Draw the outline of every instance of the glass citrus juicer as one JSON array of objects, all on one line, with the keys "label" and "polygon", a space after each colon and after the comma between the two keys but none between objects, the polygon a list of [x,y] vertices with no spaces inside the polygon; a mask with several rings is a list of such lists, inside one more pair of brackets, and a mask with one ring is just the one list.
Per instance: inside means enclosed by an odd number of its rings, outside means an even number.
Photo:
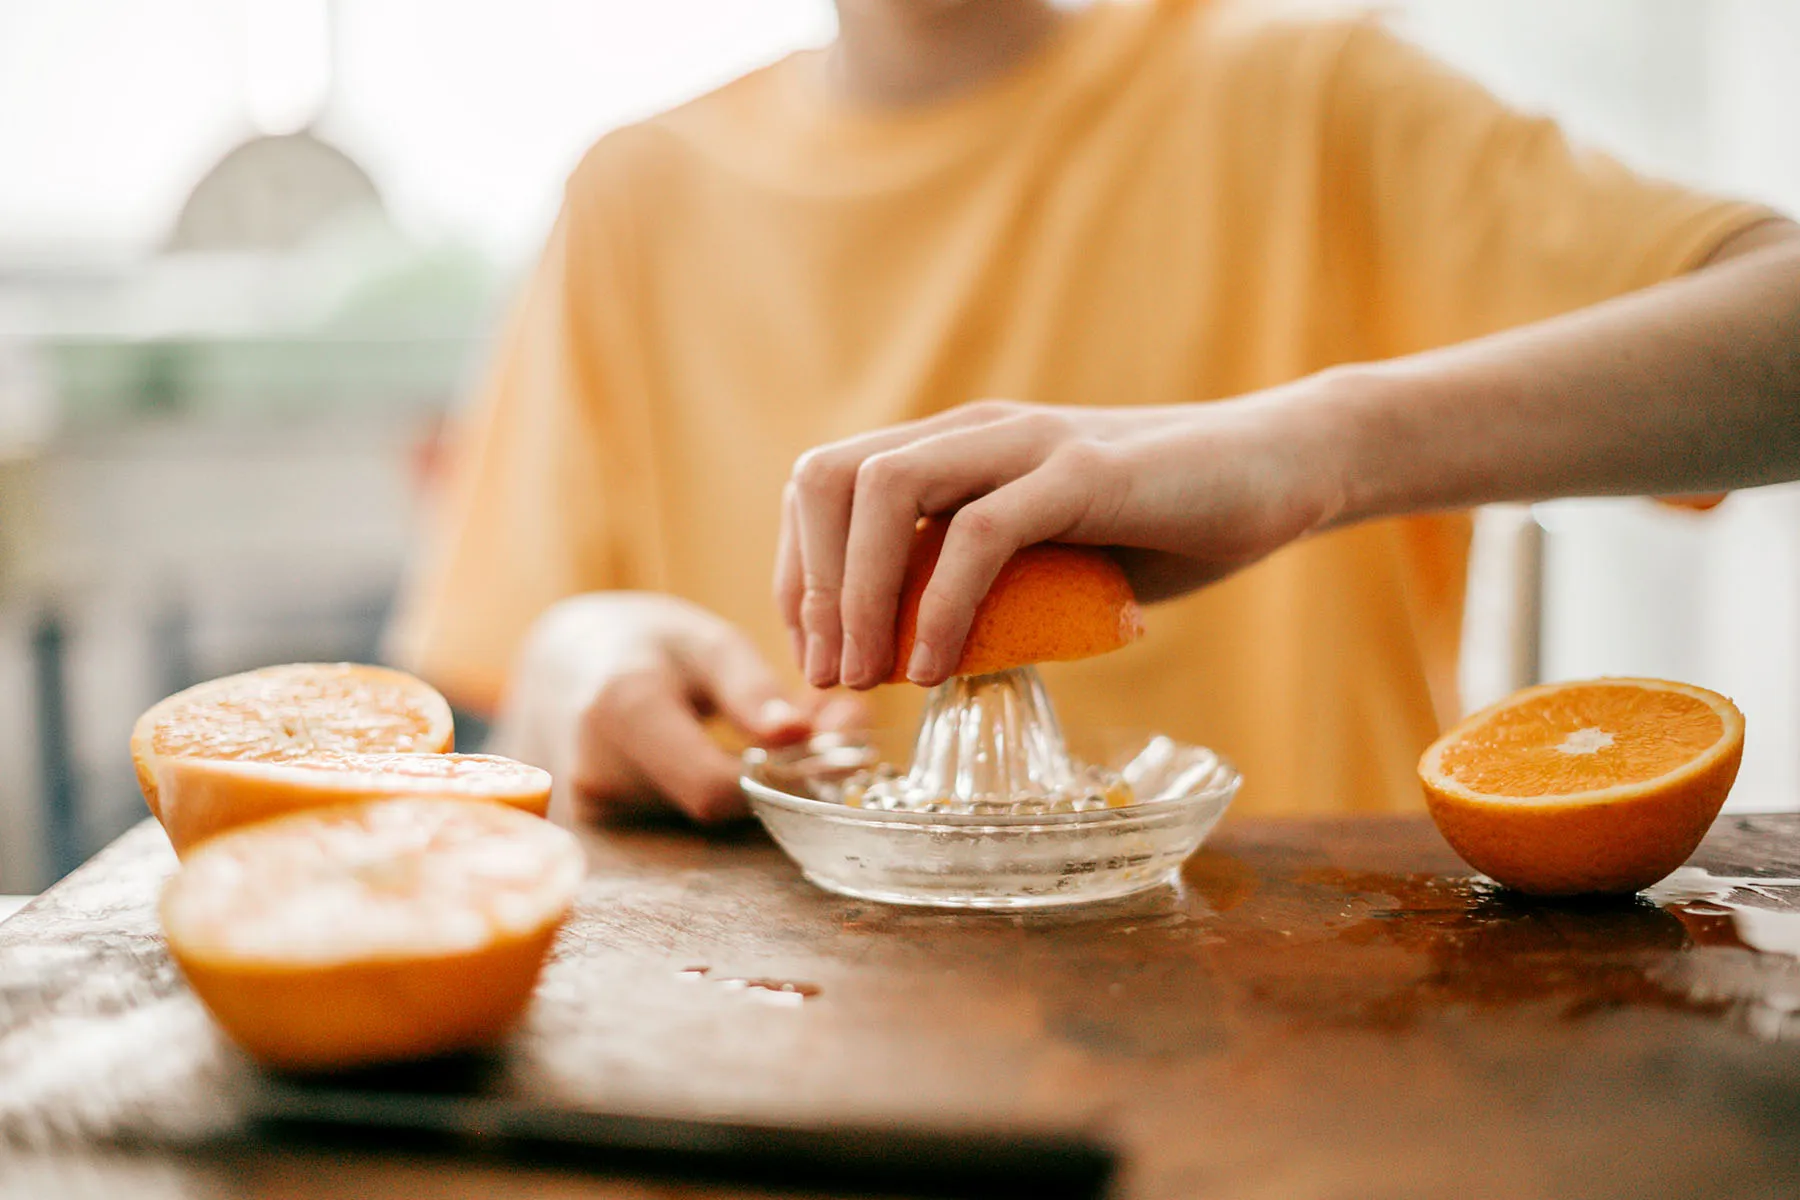
[{"label": "glass citrus juicer", "polygon": [[[810,881],[829,891],[884,902],[963,908],[1020,908],[1072,904],[1122,896],[1166,883],[1215,826],[1238,789],[1240,775],[1216,753],[1162,736],[1086,730],[1066,738],[1033,662],[1081,657],[1121,647],[1142,632],[1139,610],[1121,570],[1102,551],[1048,543],[1023,550],[1004,567],[976,615],[957,674],[930,692],[908,757],[901,731],[879,729],[865,736],[821,735],[788,748],[747,750],[741,780],[755,814]],[[918,602],[942,541],[942,526],[925,523],[915,544],[902,595],[896,661],[909,655]]]}]

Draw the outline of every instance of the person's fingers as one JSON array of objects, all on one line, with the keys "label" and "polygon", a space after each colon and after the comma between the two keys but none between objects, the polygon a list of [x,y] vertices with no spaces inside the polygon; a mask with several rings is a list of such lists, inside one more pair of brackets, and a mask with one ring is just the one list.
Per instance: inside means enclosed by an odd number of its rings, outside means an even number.
[{"label": "person's fingers", "polygon": [[854,465],[875,454],[944,432],[987,425],[1014,418],[1022,414],[1041,410],[1045,407],[1010,401],[988,399],[967,403],[926,417],[898,423],[828,443],[819,449]]},{"label": "person's fingers", "polygon": [[803,571],[797,531],[798,514],[796,489],[791,481],[783,487],[781,520],[774,567],[774,596],[777,607],[792,639],[794,659],[797,666],[804,666],[804,634],[801,618],[801,605],[804,593]]},{"label": "person's fingers", "polygon": [[945,510],[969,498],[995,489],[1040,466],[1069,430],[1066,421],[1040,409],[982,425],[948,429],[865,458],[857,473],[843,568],[841,613],[844,642],[841,677],[846,687],[869,688],[887,679],[893,665],[896,610],[917,517]]},{"label": "person's fingers", "polygon": [[841,607],[844,555],[857,472],[865,458],[943,429],[992,421],[1021,407],[1000,402],[980,402],[918,421],[883,429],[810,450],[796,462],[792,477],[796,515],[794,524],[801,565],[799,623],[803,632],[803,672],[811,686],[824,688],[837,682],[843,654]]},{"label": "person's fingers", "polygon": [[813,687],[826,687],[835,682],[841,653],[840,600],[844,544],[848,529],[855,464],[829,447],[809,451],[796,463],[793,480],[798,504],[797,536],[802,559],[802,592],[799,610],[804,639],[802,659],[804,676]]},{"label": "person's fingers", "polygon": [[583,716],[590,726],[587,739],[626,759],[650,786],[695,820],[710,824],[742,815],[746,809],[738,783],[739,761],[714,742],[704,729],[675,670],[664,667],[633,671],[608,681]]},{"label": "person's fingers", "polygon": [[803,711],[785,697],[780,680],[745,634],[721,621],[680,641],[675,652],[690,695],[698,697],[753,739],[765,743],[785,743],[805,736],[809,723]]},{"label": "person's fingers", "polygon": [[1086,509],[1086,498],[1058,472],[1040,468],[962,508],[950,521],[940,556],[920,602],[914,650],[906,669],[907,678],[916,684],[934,687],[953,672],[978,606],[1009,557],[1023,547],[1062,535],[1078,522]]}]

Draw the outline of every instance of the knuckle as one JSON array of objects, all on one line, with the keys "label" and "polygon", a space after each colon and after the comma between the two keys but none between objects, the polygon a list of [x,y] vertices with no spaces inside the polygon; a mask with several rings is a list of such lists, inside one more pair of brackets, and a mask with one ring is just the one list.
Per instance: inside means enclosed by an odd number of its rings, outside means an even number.
[{"label": "knuckle", "polygon": [[1018,402],[995,398],[983,398],[964,405],[960,410],[961,414],[977,423],[995,423],[1015,416],[1027,407]]},{"label": "knuckle", "polygon": [[905,490],[913,481],[915,470],[909,458],[901,453],[885,452],[867,458],[856,471],[855,491],[858,498],[891,494]]},{"label": "knuckle", "polygon": [[837,496],[846,491],[853,479],[853,472],[831,446],[806,451],[796,462],[792,476],[792,484],[800,496],[814,498]]},{"label": "knuckle", "polygon": [[1011,418],[1011,423],[1015,424],[1021,432],[1034,439],[1046,441],[1061,438],[1070,431],[1070,422],[1065,415],[1048,408],[1034,407],[1022,409]]},{"label": "knuckle", "polygon": [[820,619],[834,616],[838,611],[840,600],[839,588],[809,583],[803,594],[801,604],[801,614],[808,624],[817,623]]},{"label": "knuckle", "polygon": [[991,511],[978,505],[971,505],[958,512],[951,522],[951,531],[957,534],[961,540],[979,550],[986,550],[999,542],[1004,534],[1000,521]]}]

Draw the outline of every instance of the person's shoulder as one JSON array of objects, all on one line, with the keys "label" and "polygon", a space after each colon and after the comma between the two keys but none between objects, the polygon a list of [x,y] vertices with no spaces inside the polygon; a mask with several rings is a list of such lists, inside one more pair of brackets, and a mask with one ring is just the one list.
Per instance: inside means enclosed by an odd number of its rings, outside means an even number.
[{"label": "person's shoulder", "polygon": [[627,123],[606,132],[587,150],[568,179],[570,195],[599,196],[677,173],[705,160],[704,146],[723,138],[728,139],[757,124],[775,101],[775,94],[805,52],[800,52],[751,71],[705,93],[642,120]]},{"label": "person's shoulder", "polygon": [[747,128],[767,122],[782,106],[782,101],[797,74],[806,70],[818,56],[818,50],[797,50],[681,104],[673,106],[643,124],[670,139],[703,142],[716,138],[738,136]]}]

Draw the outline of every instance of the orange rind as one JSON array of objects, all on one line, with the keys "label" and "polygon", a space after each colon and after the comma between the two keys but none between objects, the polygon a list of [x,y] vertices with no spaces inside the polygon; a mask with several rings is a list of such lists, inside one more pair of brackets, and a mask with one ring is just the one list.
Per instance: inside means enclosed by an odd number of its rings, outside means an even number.
[{"label": "orange rind", "polygon": [[1730,699],[1703,688],[1654,679],[1616,678],[1530,687],[1454,726],[1425,751],[1418,768],[1431,816],[1452,848],[1475,869],[1516,890],[1541,895],[1632,893],[1667,876],[1693,853],[1720,810],[1733,785],[1743,752],[1744,719]]},{"label": "orange rind", "polygon": [[[1143,636],[1142,610],[1122,569],[1105,551],[1093,547],[1042,542],[1017,551],[1002,568],[977,609],[953,675],[983,675],[1043,662],[1081,659],[1119,649]],[[941,520],[921,520],[907,564],[897,616],[895,664],[888,682],[903,682],[916,638],[920,603],[943,546],[948,526]]]},{"label": "orange rind", "polygon": [[178,856],[200,842],[232,828],[299,811],[387,797],[429,795],[502,803],[540,817],[547,815],[552,781],[548,771],[506,758],[488,755],[319,752],[301,759],[278,761],[176,757],[159,759],[155,771],[162,823]]},{"label": "orange rind", "polygon": [[232,1041],[265,1067],[316,1073],[487,1048],[506,1036],[526,1008],[557,930],[570,910],[584,874],[583,854],[574,836],[556,825],[500,804],[416,796],[296,813],[224,833],[197,846],[165,889],[159,911],[170,951],[198,997]]},{"label": "orange rind", "polygon": [[163,758],[188,757],[271,762],[290,761],[321,752],[443,753],[453,746],[452,712],[442,696],[422,681],[395,670],[355,663],[277,665],[213,680],[172,695],[147,710],[135,724],[129,743],[137,777],[150,811],[161,819],[156,766]]}]

